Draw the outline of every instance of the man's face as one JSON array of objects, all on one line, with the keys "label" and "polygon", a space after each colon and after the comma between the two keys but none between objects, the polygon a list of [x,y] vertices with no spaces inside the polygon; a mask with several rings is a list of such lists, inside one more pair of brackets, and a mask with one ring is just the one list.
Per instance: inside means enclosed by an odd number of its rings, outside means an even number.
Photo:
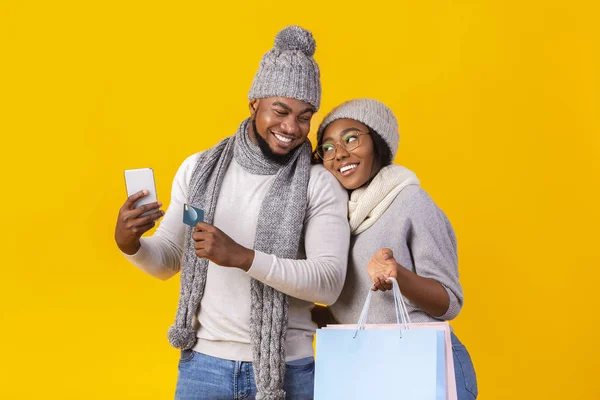
[{"label": "man's face", "polygon": [[282,97],[273,97],[254,100],[250,101],[250,110],[252,115],[253,133],[251,140],[259,145],[267,157],[271,154],[273,159],[279,159],[284,158],[305,141],[310,131],[310,122],[315,111],[314,107],[308,103],[299,100]]}]

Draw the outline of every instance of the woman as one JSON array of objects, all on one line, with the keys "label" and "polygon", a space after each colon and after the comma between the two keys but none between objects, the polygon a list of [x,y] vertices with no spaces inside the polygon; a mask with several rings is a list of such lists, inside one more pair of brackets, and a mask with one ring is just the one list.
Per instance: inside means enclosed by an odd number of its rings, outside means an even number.
[{"label": "woman", "polygon": [[[394,302],[389,277],[396,278],[406,301],[412,323],[454,319],[459,314],[463,301],[463,293],[458,278],[456,239],[447,217],[419,185],[419,181],[413,172],[401,166],[391,164],[398,148],[399,137],[397,120],[389,108],[380,102],[369,99],[358,99],[341,104],[326,116],[318,131],[318,142],[314,160],[323,164],[350,193],[349,217],[352,234],[351,249],[346,282],[339,299],[331,308],[336,320],[342,323],[357,323],[370,283],[373,289],[385,292],[372,298],[368,323],[395,323]],[[452,342],[455,370],[459,400],[477,398],[477,386],[475,372],[468,352],[453,332]]]}]

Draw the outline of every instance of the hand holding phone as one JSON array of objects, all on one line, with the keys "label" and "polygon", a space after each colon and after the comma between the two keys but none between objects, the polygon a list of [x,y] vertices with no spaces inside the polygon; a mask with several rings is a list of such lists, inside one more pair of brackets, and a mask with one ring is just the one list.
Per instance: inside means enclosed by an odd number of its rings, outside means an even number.
[{"label": "hand holding phone", "polygon": [[140,246],[140,237],[146,232],[156,225],[154,223],[164,215],[164,211],[160,210],[162,203],[157,201],[156,191],[154,181],[154,175],[152,169],[148,168],[125,171],[125,176],[127,191],[129,196],[119,211],[118,218],[115,229],[115,240],[119,248],[126,254],[135,254]]},{"label": "hand holding phone", "polygon": [[[126,170],[124,174],[126,183],[127,195],[131,196],[138,192],[146,190],[149,193],[135,202],[133,208],[135,209],[141,206],[153,203],[158,202],[154,177],[154,171],[150,168],[142,168],[140,169],[136,169]],[[157,207],[146,212],[141,216],[145,216],[158,211]]]}]

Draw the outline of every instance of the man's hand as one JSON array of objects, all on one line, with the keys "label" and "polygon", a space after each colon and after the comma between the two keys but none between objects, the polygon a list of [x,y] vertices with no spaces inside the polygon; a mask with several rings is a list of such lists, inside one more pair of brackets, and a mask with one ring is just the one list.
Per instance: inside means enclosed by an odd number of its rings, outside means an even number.
[{"label": "man's hand", "polygon": [[367,271],[374,284],[372,290],[380,290],[384,291],[392,289],[392,281],[387,278],[391,277],[397,279],[397,268],[399,267],[394,258],[392,250],[388,248],[384,248],[377,250],[367,265]]},{"label": "man's hand", "polygon": [[[133,208],[136,201],[148,195],[148,192],[144,190],[130,196],[125,202],[119,211],[118,217],[115,230],[115,240],[120,250],[126,254],[132,255],[136,253],[140,246],[140,237],[146,232],[155,226],[155,222],[164,215],[164,211],[158,209],[163,205],[159,202],[155,202],[141,206],[137,208]],[[142,216],[145,212],[154,210],[158,210],[148,215]]]},{"label": "man's hand", "polygon": [[195,227],[192,237],[195,242],[194,245],[196,251],[196,255],[200,258],[205,258],[218,265],[225,267],[232,267],[239,268],[245,271],[249,270],[254,259],[254,251],[246,248],[240,245],[220,230],[212,225],[200,221]]}]

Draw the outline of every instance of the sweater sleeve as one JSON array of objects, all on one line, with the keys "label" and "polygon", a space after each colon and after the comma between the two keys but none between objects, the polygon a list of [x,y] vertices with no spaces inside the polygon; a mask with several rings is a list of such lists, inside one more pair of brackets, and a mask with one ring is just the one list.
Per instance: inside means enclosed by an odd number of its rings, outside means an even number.
[{"label": "sweater sleeve", "polygon": [[305,260],[284,259],[257,251],[252,265],[248,272],[250,276],[288,295],[305,301],[332,304],[336,301],[342,289],[346,274],[350,235],[347,213],[348,195],[335,178],[321,166],[313,166],[308,191],[308,206],[304,228],[304,244],[306,256]]},{"label": "sweater sleeve", "polygon": [[441,320],[450,320],[456,317],[462,308],[463,300],[463,293],[458,274],[458,265],[456,239],[452,226],[443,211],[437,207],[431,198],[424,190],[420,189],[413,197],[410,206],[411,225],[408,239],[408,243],[414,262],[415,272],[420,276],[436,280],[446,289],[450,300],[448,310],[442,316],[433,316]]},{"label": "sweater sleeve", "polygon": [[194,168],[198,153],[187,158],[178,170],[172,183],[171,201],[163,219],[153,236],[140,238],[141,246],[137,252],[133,255],[124,254],[127,259],[138,268],[154,277],[165,280],[175,275],[180,270],[185,234],[185,226],[182,222],[183,205],[186,201],[190,179]]}]

